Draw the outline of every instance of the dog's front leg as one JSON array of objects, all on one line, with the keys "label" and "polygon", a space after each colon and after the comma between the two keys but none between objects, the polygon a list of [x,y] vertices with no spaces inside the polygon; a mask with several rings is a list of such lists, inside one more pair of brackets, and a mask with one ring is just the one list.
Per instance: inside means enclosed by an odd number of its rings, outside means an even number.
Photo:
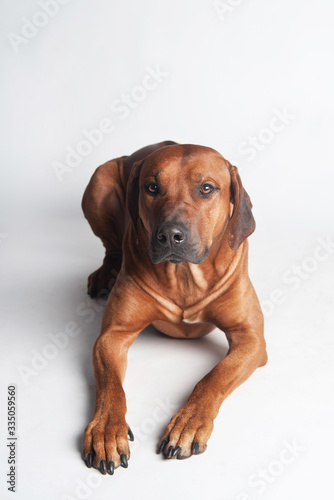
[{"label": "dog's front leg", "polygon": [[93,361],[96,380],[96,400],[94,417],[85,430],[84,437],[84,451],[83,456],[88,467],[94,466],[104,474],[113,474],[114,470],[121,465],[126,468],[130,454],[128,439],[132,440],[133,436],[125,419],[126,411],[126,399],[122,385],[126,370],[128,349],[141,331],[152,321],[151,313],[154,308],[150,298],[134,284],[119,279],[116,284],[107,302],[102,323],[101,333],[95,344],[93,354]]},{"label": "dog's front leg", "polygon": [[207,311],[206,320],[213,323],[219,328],[225,332],[229,345],[229,354],[209,372],[197,385],[185,405],[171,420],[165,431],[158,448],[158,452],[163,453],[166,458],[186,458],[192,455],[204,452],[207,446],[207,442],[212,433],[214,420],[224,399],[239,385],[247,379],[256,368],[265,364],[267,360],[266,348],[263,333],[263,317],[255,293],[250,294],[249,301],[244,306],[239,308],[234,305],[234,309],[239,319],[233,318],[234,314],[229,311],[229,305],[226,300],[218,301],[211,306],[211,310]]}]

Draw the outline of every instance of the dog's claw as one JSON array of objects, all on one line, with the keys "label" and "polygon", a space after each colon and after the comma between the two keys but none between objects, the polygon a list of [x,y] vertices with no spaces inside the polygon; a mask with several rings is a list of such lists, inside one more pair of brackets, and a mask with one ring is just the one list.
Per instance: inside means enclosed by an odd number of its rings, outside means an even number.
[{"label": "dog's claw", "polygon": [[179,446],[178,446],[173,450],[172,455],[172,457],[174,457],[181,451],[181,447]]},{"label": "dog's claw", "polygon": [[197,442],[195,442],[192,447],[192,454],[196,455],[198,451],[199,447],[199,443]]},{"label": "dog's claw", "polygon": [[106,475],[107,471],[106,464],[105,460],[101,460],[100,465],[100,472],[104,475]]},{"label": "dog's claw", "polygon": [[90,468],[92,467],[93,457],[92,453],[89,453],[86,458],[86,465],[89,469]]},{"label": "dog's claw", "polygon": [[121,466],[125,468],[129,467],[128,466],[128,462],[125,454],[121,454],[120,459],[121,457]]},{"label": "dog's claw", "polygon": [[173,450],[173,446],[169,446],[168,450],[166,454],[166,458],[171,458],[172,456]]},{"label": "dog's claw", "polygon": [[159,454],[164,451],[165,445],[166,447],[167,442],[168,441],[165,440],[161,441],[161,442],[158,449],[158,454]]},{"label": "dog's claw", "polygon": [[111,460],[108,464],[107,471],[109,475],[113,475],[114,473],[114,462],[112,461]]},{"label": "dog's claw", "polygon": [[130,441],[134,441],[134,435],[131,429],[129,427],[128,432],[128,436]]}]

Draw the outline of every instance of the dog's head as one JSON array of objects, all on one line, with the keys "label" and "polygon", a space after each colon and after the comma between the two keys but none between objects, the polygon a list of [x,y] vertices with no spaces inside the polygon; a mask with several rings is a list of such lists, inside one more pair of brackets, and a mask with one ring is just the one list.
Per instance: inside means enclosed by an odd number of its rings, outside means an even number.
[{"label": "dog's head", "polygon": [[133,165],[128,184],[127,193],[128,209],[135,227],[141,222],[149,237],[149,254],[154,264],[166,261],[176,264],[185,261],[197,264],[202,262],[209,254],[211,246],[228,230],[228,242],[231,249],[237,250],[241,244],[255,229],[255,222],[251,211],[252,205],[249,197],[242,185],[237,168],[232,166],[216,151],[207,147],[191,145],[175,145],[162,148]]}]

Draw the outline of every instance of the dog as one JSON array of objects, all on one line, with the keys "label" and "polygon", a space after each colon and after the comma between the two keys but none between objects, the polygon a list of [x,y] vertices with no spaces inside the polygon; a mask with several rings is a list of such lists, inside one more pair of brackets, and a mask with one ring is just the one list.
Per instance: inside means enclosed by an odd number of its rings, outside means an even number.
[{"label": "dog", "polygon": [[128,440],[133,440],[133,434],[126,421],[126,399],[122,385],[126,369],[128,349],[143,329],[151,324],[162,333],[177,338],[195,338],[203,336],[217,328],[224,332],[229,344],[229,353],[195,387],[187,402],[171,420],[161,438],[157,451],[165,457],[182,459],[204,452],[213,429],[213,422],[224,399],[257,368],[266,364],[267,356],[263,330],[263,316],[258,299],[248,275],[248,237],[255,229],[251,200],[243,186],[237,169],[212,148],[196,145],[180,145],[169,140],[140,149],[130,156],[123,156],[107,162],[95,171],[84,193],[82,204],[83,212],[95,235],[101,239],[106,251],[102,266],[88,277],[88,292],[91,297],[97,297],[112,288],[105,307],[100,335],[96,341],[93,352],[93,361],[96,380],[96,401],[94,417],[85,429],[83,457],[88,467],[95,467],[103,474],[112,474],[118,466],[127,467],[130,453]]}]

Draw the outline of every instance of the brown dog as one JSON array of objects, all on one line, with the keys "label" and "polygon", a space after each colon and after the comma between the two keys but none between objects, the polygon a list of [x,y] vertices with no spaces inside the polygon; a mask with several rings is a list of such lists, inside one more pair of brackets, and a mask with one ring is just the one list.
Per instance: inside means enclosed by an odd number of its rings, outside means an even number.
[{"label": "brown dog", "polygon": [[229,353],[196,386],[184,407],[172,418],[163,435],[158,450],[167,458],[184,458],[204,452],[213,429],[213,422],[224,399],[258,367],[266,363],[267,357],[263,331],[263,317],[256,294],[248,276],[248,244],[246,238],[256,229],[249,197],[242,185],[237,168],[232,166],[216,151],[206,147],[165,142],[144,148],[133,154],[110,161],[98,168],[92,177],[83,197],[83,211],[95,234],[100,237],[106,249],[106,255],[101,268],[88,277],[88,293],[93,297],[111,287],[114,274],[119,273],[105,308],[101,333],[95,344],[93,357],[96,380],[96,404],[94,418],[86,428],[84,438],[84,458],[88,467],[94,466],[104,474],[112,474],[119,465],[126,467],[130,455],[128,441],[134,438],[125,419],[126,402],[122,384],[125,374],[128,349],[141,331],[150,324],[167,335],[180,338],[193,338],[206,335],[216,327],[225,332],[229,345]]}]

